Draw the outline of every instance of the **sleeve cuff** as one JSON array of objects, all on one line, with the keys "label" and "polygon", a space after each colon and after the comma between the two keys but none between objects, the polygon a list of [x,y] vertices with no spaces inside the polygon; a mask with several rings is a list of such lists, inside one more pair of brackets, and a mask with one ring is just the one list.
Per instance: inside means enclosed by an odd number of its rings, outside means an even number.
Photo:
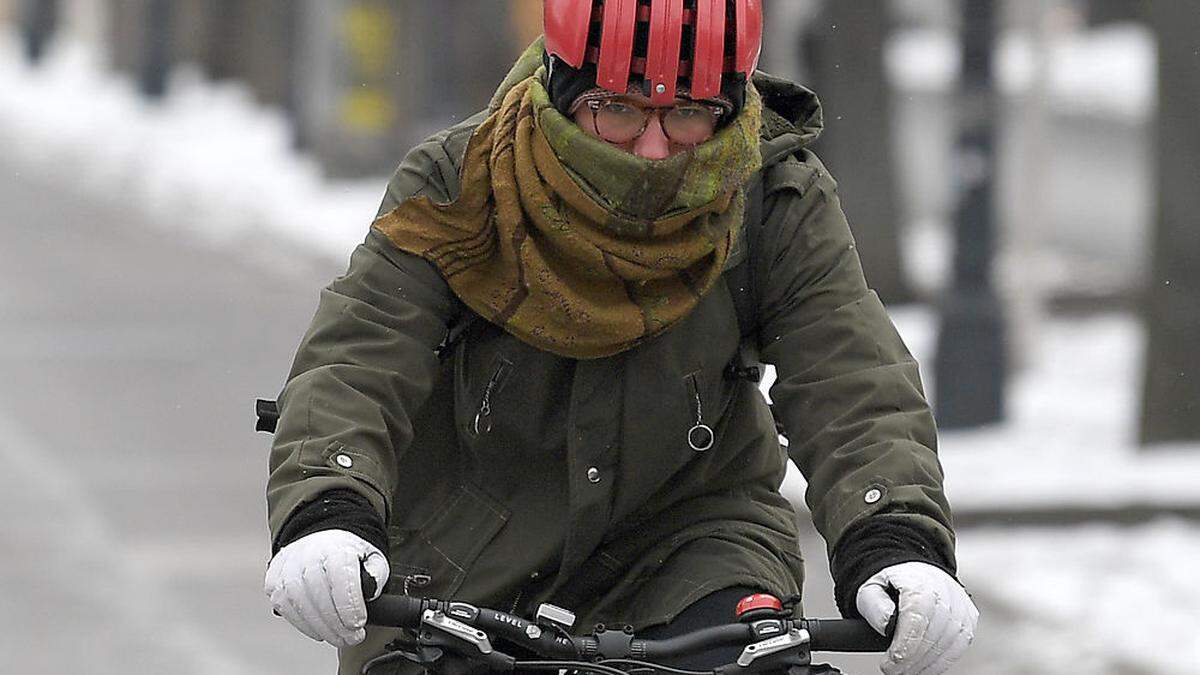
[{"label": "sleeve cuff", "polygon": [[355,491],[347,489],[335,489],[320,493],[317,499],[306,504],[295,510],[282,527],[272,546],[272,556],[285,546],[309,534],[321,531],[336,529],[347,531],[360,537],[388,555],[388,537],[383,522],[369,500]]},{"label": "sleeve cuff", "polygon": [[922,530],[882,514],[862,521],[852,526],[842,537],[836,547],[831,563],[831,572],[835,582],[835,597],[839,611],[845,618],[861,618],[856,606],[857,591],[868,579],[886,567],[906,562],[924,562],[939,568],[955,577],[957,567],[953,558],[947,559],[935,542]]}]

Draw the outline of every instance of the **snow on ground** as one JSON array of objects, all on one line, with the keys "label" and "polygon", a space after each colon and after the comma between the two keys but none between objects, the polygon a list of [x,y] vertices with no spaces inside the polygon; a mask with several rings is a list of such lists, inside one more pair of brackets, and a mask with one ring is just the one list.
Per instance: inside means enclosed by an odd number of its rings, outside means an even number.
[{"label": "snow on ground", "polygon": [[[1034,344],[1025,369],[1013,374],[1007,396],[1008,420],[995,426],[969,431],[941,431],[940,454],[947,473],[947,492],[959,510],[975,508],[1000,509],[1015,503],[1026,507],[1065,505],[1110,507],[1124,503],[1160,505],[1197,505],[1200,500],[1195,478],[1200,477],[1200,444],[1141,448],[1135,443],[1144,334],[1139,321],[1130,315],[1116,314],[1071,319],[1049,318],[1040,329],[1040,340]],[[902,334],[923,368],[923,379],[932,398],[936,314],[925,308],[899,308],[891,312]]]},{"label": "snow on ground", "polygon": [[[29,169],[62,176],[64,195],[79,189],[104,193],[148,211],[152,220],[219,244],[238,246],[264,229],[319,254],[342,258],[362,237],[382,194],[385,177],[352,183],[325,182],[314,162],[290,149],[288,124],[278,112],[256,105],[245,88],[229,85],[215,86],[184,70],[173,79],[171,95],[157,107],[142,103],[129,81],[103,72],[95,55],[68,43],[35,74],[20,60],[14,36],[0,28],[0,148]],[[1164,522],[1129,528],[974,529],[961,534],[961,567],[968,584],[993,610],[984,616],[984,631],[1006,631],[1014,651],[1005,656],[1027,664],[1026,672],[1200,673],[1200,589],[1186,574],[1200,557],[1200,528],[1190,524]],[[1111,315],[1079,320],[1050,319],[1010,388],[1008,420],[991,428],[942,433],[941,455],[947,470],[949,495],[959,510],[1029,505],[1109,505],[1130,502],[1170,504],[1199,502],[1200,446],[1141,452],[1133,443],[1142,337],[1139,323],[1130,316]],[[1137,28],[1095,33],[1057,48],[1052,76],[1060,102],[1088,100],[1088,105],[1115,114],[1143,114],[1149,95],[1137,88],[1109,86],[1112,73],[1125,73],[1121,80],[1146,82],[1147,37]],[[955,55],[953,42],[923,43],[911,33],[889,46],[899,83],[908,87],[937,86]],[[893,313],[903,335],[923,365],[929,385],[937,317],[928,308],[899,308]],[[1019,40],[1011,57],[1005,78],[1020,83]]]},{"label": "snow on ground", "polygon": [[[984,611],[980,631],[1002,633],[1006,665],[994,672],[1200,675],[1200,588],[1193,577],[1200,556],[1200,524],[1164,519],[1136,527],[1101,524],[1070,527],[988,527],[958,532],[959,567],[964,581]],[[1008,393],[1008,420],[991,428],[940,433],[940,455],[946,471],[948,495],[956,511],[995,510],[1061,506],[1113,508],[1123,504],[1200,505],[1200,444],[1140,450],[1135,441],[1143,329],[1133,316],[1114,314],[1081,319],[1048,319],[1023,371],[1014,374]],[[937,317],[926,308],[901,308],[892,312],[901,333],[922,365],[924,380],[930,384]]]},{"label": "snow on ground", "polygon": [[1004,633],[1009,652],[1006,657],[1023,665],[1026,673],[1051,673],[1195,675],[1200,672],[1200,590],[1195,582],[1195,561],[1200,560],[1200,525],[1175,521],[1130,528],[1106,525],[1071,528],[975,529],[960,533],[958,552],[963,581],[987,610],[981,617],[980,631]]},{"label": "snow on ground", "polygon": [[[1113,314],[1079,318],[1049,318],[1041,328],[1025,368],[1011,375],[1007,398],[1007,419],[1002,423],[970,431],[941,431],[939,453],[946,472],[946,490],[953,505],[959,511],[1069,506],[1110,508],[1124,504],[1183,506],[1200,504],[1196,480],[1200,475],[1200,443],[1142,448],[1135,444],[1143,334],[1140,322],[1131,315]],[[934,400],[933,375],[937,314],[929,307],[906,306],[889,310],[905,342],[921,364],[927,395]],[[803,487],[798,476],[792,474],[789,497],[795,498]]]},{"label": "snow on ground", "polygon": [[383,195],[386,176],[360,181],[324,181],[318,164],[292,150],[290,126],[280,111],[257,105],[248,89],[238,84],[211,84],[189,69],[181,69],[171,80],[171,94],[158,106],[147,105],[137,94],[132,81],[104,71],[96,54],[68,40],[36,71],[20,58],[16,36],[0,24],[0,145],[7,156],[16,157],[31,170],[60,175],[70,188],[102,193],[145,210],[149,221],[190,234],[214,244],[241,243],[265,230],[313,251],[342,258],[361,241]]}]

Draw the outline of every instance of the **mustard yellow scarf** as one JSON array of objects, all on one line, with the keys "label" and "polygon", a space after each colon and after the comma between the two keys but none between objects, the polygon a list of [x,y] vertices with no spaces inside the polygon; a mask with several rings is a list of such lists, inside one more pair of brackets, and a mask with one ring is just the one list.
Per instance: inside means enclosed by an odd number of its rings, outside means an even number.
[{"label": "mustard yellow scarf", "polygon": [[410,198],[373,224],[400,248],[433,262],[462,301],[476,313],[534,347],[572,358],[597,358],[619,353],[663,331],[687,315],[718,279],[740,228],[744,210],[744,184],[761,163],[758,147],[762,102],[751,86],[740,115],[709,141],[689,151],[658,161],[644,160],[590,136],[551,106],[540,68],[522,78],[519,70],[535,63],[528,51],[505,83],[509,88],[469,141],[462,166],[462,194],[451,204],[438,204],[425,197]]}]

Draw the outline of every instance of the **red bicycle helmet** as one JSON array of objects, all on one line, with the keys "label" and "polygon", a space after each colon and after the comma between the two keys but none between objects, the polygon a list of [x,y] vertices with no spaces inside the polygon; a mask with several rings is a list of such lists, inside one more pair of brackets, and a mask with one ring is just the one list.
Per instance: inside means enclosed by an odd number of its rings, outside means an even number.
[{"label": "red bicycle helmet", "polygon": [[725,75],[741,75],[747,81],[757,65],[761,51],[762,29],[762,0],[544,0],[545,45],[548,54],[577,69],[594,63],[597,87],[624,94],[631,81],[638,83],[656,106],[674,102],[678,91],[684,90],[694,99],[714,98],[720,93]]}]

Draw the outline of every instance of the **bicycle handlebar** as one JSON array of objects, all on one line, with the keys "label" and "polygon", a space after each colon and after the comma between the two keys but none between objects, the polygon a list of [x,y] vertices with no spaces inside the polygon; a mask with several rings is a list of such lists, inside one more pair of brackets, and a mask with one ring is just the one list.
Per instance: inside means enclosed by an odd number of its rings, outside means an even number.
[{"label": "bicycle handlebar", "polygon": [[384,594],[375,600],[367,603],[368,615],[368,623],[372,625],[398,627],[416,628],[420,625],[422,612],[425,608],[426,601],[421,599],[402,595],[392,595]]},{"label": "bicycle handlebar", "polygon": [[801,619],[805,629],[809,632],[813,651],[836,652],[884,652],[890,647],[891,636],[880,634],[865,621],[849,619]]},{"label": "bicycle handlebar", "polygon": [[[587,657],[596,655],[600,646],[594,635],[570,636],[570,641],[550,631],[536,631],[537,637],[531,636],[527,627],[535,625],[524,619],[501,611],[429,598],[417,598],[400,595],[384,595],[368,604],[368,623],[381,626],[416,628],[420,626],[424,612],[428,610],[446,613],[449,617],[531,648],[548,656],[558,657],[580,655]],[[887,650],[891,639],[879,634],[864,621],[845,619],[796,619],[790,623],[795,628],[808,631],[810,650],[825,652],[881,652]],[[755,639],[750,624],[741,623],[710,627],[662,640],[631,639],[630,652],[639,658],[661,658],[688,653],[699,649],[722,645],[747,644]]]}]

